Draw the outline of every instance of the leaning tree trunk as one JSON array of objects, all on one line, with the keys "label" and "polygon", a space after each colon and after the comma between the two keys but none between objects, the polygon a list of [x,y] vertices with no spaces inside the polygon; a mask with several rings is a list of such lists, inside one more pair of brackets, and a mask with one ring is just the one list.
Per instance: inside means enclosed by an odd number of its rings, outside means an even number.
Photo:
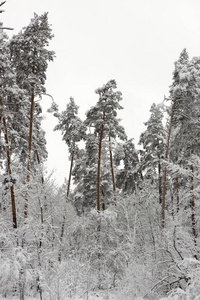
[{"label": "leaning tree trunk", "polygon": [[[2,118],[4,130],[4,134],[6,146],[6,151],[7,163],[7,167],[9,178],[10,181],[12,178],[11,160],[11,156],[9,143],[8,134],[7,126],[5,117],[3,116]],[[11,198],[12,210],[13,228],[17,229],[17,222],[16,207],[15,198],[14,187],[13,182],[10,182],[10,192]],[[3,107],[2,99],[0,99],[0,105]]]},{"label": "leaning tree trunk", "polygon": [[[8,139],[8,134],[7,130],[6,121],[4,117],[3,118],[3,122],[5,133],[6,149],[7,161],[8,173],[10,181],[12,179],[11,162],[11,158]],[[12,182],[10,183],[12,183],[10,187],[11,200],[12,206],[12,210],[13,224],[13,228],[17,228],[17,224],[16,207],[15,201],[14,186]]]},{"label": "leaning tree trunk", "polygon": [[165,205],[166,189],[167,171],[167,163],[169,151],[170,141],[172,126],[173,119],[175,111],[176,103],[176,98],[173,103],[171,114],[169,128],[167,142],[166,146],[165,161],[164,171],[163,182],[163,190],[162,207],[162,219],[161,224],[162,228],[165,228]]}]

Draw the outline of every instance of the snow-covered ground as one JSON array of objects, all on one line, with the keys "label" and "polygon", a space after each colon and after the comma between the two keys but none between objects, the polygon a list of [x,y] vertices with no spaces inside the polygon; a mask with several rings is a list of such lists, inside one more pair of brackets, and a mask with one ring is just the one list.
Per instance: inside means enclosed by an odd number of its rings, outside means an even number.
[{"label": "snow-covered ground", "polygon": [[[69,300],[98,300],[96,299],[101,300],[120,300],[118,299],[117,299],[115,295],[110,295],[112,294],[106,295],[101,295],[101,293],[91,293],[93,294],[82,296],[84,297],[74,297]],[[18,300],[18,298],[2,298],[0,295],[0,300]],[[25,296],[25,300],[39,300],[39,298],[26,298]],[[134,300],[143,300],[143,298],[139,297],[137,298],[131,299]],[[65,299],[63,300],[67,300],[69,299]],[[125,298],[124,300],[126,300]]]},{"label": "snow-covered ground", "polygon": [[[106,299],[105,296],[97,295],[91,295],[93,296],[88,296],[88,299],[86,295],[84,298],[76,297],[71,298],[70,300],[87,300],[85,299],[92,300],[97,300],[95,299],[102,300],[116,300],[118,299],[114,296],[110,296],[110,294]],[[0,300],[18,300],[18,298],[4,298],[0,297]],[[25,300],[39,300],[39,298],[26,298],[25,296]],[[135,300],[139,300],[141,299],[137,299]],[[64,299],[67,300],[69,299]]]}]

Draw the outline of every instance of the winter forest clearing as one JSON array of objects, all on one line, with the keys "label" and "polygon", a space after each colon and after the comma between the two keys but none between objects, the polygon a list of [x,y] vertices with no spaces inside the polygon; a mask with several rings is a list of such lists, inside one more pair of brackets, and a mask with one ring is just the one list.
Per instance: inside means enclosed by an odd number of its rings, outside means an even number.
[{"label": "winter forest clearing", "polygon": [[[120,300],[178,300],[200,300],[200,240],[199,236],[200,220],[199,192],[200,188],[200,57],[189,58],[185,48],[175,63],[172,82],[169,91],[169,97],[159,104],[152,103],[150,110],[150,117],[145,123],[145,131],[141,133],[139,142],[140,146],[138,150],[132,139],[127,138],[126,131],[118,117],[118,113],[122,108],[123,98],[121,92],[117,90],[116,80],[112,79],[96,90],[98,102],[88,108],[83,121],[78,115],[78,107],[72,97],[68,100],[65,111],[61,111],[51,96],[52,103],[48,111],[56,118],[57,124],[53,130],[62,132],[62,137],[68,148],[70,164],[68,179],[60,188],[56,186],[50,176],[45,176],[45,163],[47,156],[45,133],[41,126],[42,116],[41,99],[46,93],[45,84],[48,62],[53,63],[55,53],[49,49],[49,42],[53,37],[52,30],[48,22],[48,14],[36,15],[18,34],[9,39],[6,34],[7,29],[1,22],[0,33],[0,185],[1,190],[0,201],[0,300],[6,299],[35,300],[99,299]],[[0,3],[0,11],[5,2]]]}]

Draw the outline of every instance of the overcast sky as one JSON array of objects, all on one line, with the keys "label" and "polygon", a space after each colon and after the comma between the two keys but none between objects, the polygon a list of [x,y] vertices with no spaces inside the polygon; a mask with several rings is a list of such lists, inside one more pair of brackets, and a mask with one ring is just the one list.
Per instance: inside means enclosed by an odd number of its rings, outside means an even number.
[{"label": "overcast sky", "polygon": [[[65,109],[71,95],[80,107],[80,117],[85,118],[85,112],[99,99],[93,91],[111,79],[116,79],[118,88],[123,93],[123,99],[121,103],[124,109],[120,114],[120,118],[129,138],[135,138],[136,148],[140,133],[144,130],[143,122],[148,120],[150,107],[153,102],[158,103],[163,101],[164,95],[168,96],[169,85],[171,84],[174,63],[178,58],[181,51],[186,48],[190,57],[200,56],[200,0],[84,0],[7,0],[6,4],[2,7],[5,11],[0,17],[5,26],[13,27],[15,29],[9,35],[16,34],[25,26],[29,24],[35,12],[40,15],[45,12],[49,12],[49,22],[52,26],[54,37],[50,44],[50,49],[56,51],[56,57],[53,63],[49,64],[46,83],[47,93],[51,94],[61,110]],[[67,148],[58,132],[52,132],[57,120],[43,110],[47,120],[43,124],[46,131],[47,145],[49,156],[47,165],[49,171],[55,169],[54,175],[58,184],[62,184],[69,171]],[[45,109],[50,105],[50,98],[44,97],[42,101]]]}]

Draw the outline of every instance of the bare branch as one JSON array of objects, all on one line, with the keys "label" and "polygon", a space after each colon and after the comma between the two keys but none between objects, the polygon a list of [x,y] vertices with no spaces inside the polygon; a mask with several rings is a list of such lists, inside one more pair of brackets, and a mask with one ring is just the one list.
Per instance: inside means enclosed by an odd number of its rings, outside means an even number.
[{"label": "bare branch", "polygon": [[[5,4],[6,1],[2,1],[4,2],[0,3],[0,5],[1,7],[4,3]],[[1,13],[3,13],[5,11],[1,9],[0,12]]]},{"label": "bare branch", "polygon": [[1,27],[1,29],[8,30],[14,30],[14,28],[6,27]]},{"label": "bare branch", "polygon": [[0,3],[0,7],[1,6],[7,2],[5,1],[4,1]]},{"label": "bare branch", "polygon": [[51,98],[53,103],[55,102],[53,96],[49,94],[46,93],[42,95],[49,96]]}]

